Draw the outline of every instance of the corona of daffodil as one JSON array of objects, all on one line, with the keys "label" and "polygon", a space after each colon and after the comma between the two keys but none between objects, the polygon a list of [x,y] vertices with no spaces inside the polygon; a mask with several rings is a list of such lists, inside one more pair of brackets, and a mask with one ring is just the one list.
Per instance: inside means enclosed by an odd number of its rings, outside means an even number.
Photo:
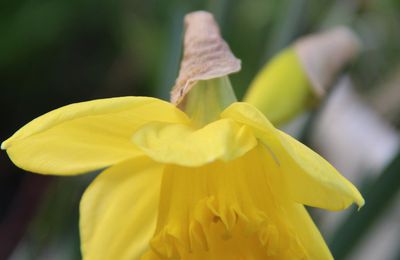
[{"label": "corona of daffodil", "polygon": [[[240,63],[227,50],[227,44],[218,38],[218,30],[209,25],[212,18],[208,13],[197,12],[187,16],[185,47],[203,45],[206,41],[198,41],[204,31],[217,39],[210,48],[217,53],[204,63],[195,52],[196,61],[189,62],[192,54],[185,50],[184,60],[171,103],[148,97],[126,97],[97,100],[69,105],[50,112],[30,122],[2,144],[13,162],[25,170],[44,174],[71,175],[104,169],[88,187],[81,200],[80,225],[82,254],[87,259],[332,259],[329,250],[303,205],[335,210],[343,209],[354,202],[361,206],[364,202],[357,189],[322,158],[304,145],[274,127],[262,113],[250,104],[235,101],[226,75],[240,68]],[[196,32],[196,37],[190,38],[190,32]]]}]

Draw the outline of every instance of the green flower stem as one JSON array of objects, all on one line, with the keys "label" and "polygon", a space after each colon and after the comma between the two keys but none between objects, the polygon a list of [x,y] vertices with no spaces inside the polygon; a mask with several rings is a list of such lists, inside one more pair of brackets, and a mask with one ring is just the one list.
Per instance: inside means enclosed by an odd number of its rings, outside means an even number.
[{"label": "green flower stem", "polygon": [[186,112],[193,121],[193,123],[196,127],[200,127],[218,119],[220,114],[224,109],[237,100],[228,77],[224,76],[219,78],[201,81],[196,84],[187,95],[183,110]]}]

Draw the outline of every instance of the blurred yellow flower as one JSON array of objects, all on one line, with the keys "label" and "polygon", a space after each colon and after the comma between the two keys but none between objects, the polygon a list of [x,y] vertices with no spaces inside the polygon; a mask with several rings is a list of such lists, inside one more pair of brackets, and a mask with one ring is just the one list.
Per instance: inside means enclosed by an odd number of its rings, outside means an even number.
[{"label": "blurred yellow flower", "polygon": [[356,34],[346,27],[336,27],[329,30],[305,36],[299,39],[290,46],[280,52],[258,72],[247,91],[244,100],[258,108],[275,125],[280,125],[289,121],[299,114],[315,105],[319,99],[323,98],[326,93],[334,83],[340,71],[350,62],[356,57],[361,46]]},{"label": "blurred yellow flower", "polygon": [[314,93],[308,78],[299,60],[298,56],[293,48],[287,48],[281,52],[268,63],[262,69],[255,77],[246,94],[244,101],[250,103],[256,107],[267,116],[270,121],[275,125],[279,125],[288,121],[308,108],[313,102]]}]

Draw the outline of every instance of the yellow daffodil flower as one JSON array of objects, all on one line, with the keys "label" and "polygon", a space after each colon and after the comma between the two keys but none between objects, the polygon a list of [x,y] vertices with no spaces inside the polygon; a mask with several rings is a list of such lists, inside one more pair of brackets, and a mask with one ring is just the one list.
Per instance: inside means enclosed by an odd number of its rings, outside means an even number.
[{"label": "yellow daffodil flower", "polygon": [[294,49],[292,48],[287,48],[271,60],[256,76],[249,88],[244,99],[247,102],[252,104],[265,114],[274,125],[278,125],[288,121],[309,107],[315,94],[314,94],[309,80],[304,70]]},{"label": "yellow daffodil flower", "polygon": [[287,122],[305,110],[310,108],[319,98],[323,97],[334,82],[339,72],[357,55],[360,48],[360,43],[356,35],[349,28],[343,27],[335,27],[335,28],[322,32],[302,37],[293,44],[276,55],[271,61],[266,64],[256,76],[248,89],[245,96],[244,101],[252,104],[267,116],[270,121],[275,125],[279,125]]},{"label": "yellow daffodil flower", "polygon": [[[105,168],[88,187],[81,200],[80,215],[81,246],[84,259],[312,259],[332,259],[329,250],[303,205],[335,210],[344,209],[354,202],[362,206],[364,201],[357,189],[320,156],[299,142],[274,127],[258,109],[247,103],[235,102],[226,75],[235,69],[210,76],[209,72],[227,63],[211,62],[210,67],[197,74],[190,91],[186,89],[194,74],[183,81],[178,80],[175,99],[181,99],[181,94],[187,92],[186,100],[179,104],[186,113],[171,103],[148,97],[127,97],[104,99],[74,104],[57,109],[30,122],[2,144],[12,161],[18,166],[26,170],[43,174],[74,175]],[[202,12],[192,14],[186,19],[211,19],[209,14]],[[225,59],[226,54],[212,59]],[[204,100],[207,96],[212,104],[207,104]]]}]

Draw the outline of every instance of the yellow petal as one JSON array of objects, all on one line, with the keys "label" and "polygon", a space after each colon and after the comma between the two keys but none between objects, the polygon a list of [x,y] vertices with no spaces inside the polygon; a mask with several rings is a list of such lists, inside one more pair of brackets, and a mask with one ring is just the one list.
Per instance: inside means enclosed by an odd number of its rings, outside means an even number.
[{"label": "yellow petal", "polygon": [[[304,250],[302,239],[309,239],[305,233],[301,240],[297,234],[297,226],[290,221],[291,213],[285,210],[287,203],[295,203],[289,200],[279,184],[274,180],[281,172],[272,158],[266,157],[261,144],[244,155],[234,160],[227,162],[218,161],[199,167],[185,167],[174,165],[165,166],[160,196],[160,205],[156,232],[150,243],[153,253],[148,252],[145,259],[191,259],[195,260],[206,259],[307,259],[308,252]],[[153,254],[159,254],[158,258]]]},{"label": "yellow petal", "polygon": [[351,203],[355,202],[360,206],[364,205],[364,200],[356,188],[346,179],[342,176],[326,161],[320,156],[307,147],[286,134],[274,128],[262,114],[254,107],[249,104],[243,103],[235,103],[229,107],[222,113],[222,117],[227,118],[231,118],[236,121],[249,126],[253,129],[255,135],[265,144],[267,149],[277,162],[282,169],[284,182],[293,200],[299,203],[311,206],[334,210],[339,210],[348,207]]},{"label": "yellow petal", "polygon": [[194,129],[189,126],[180,124],[150,123],[145,125],[136,132],[133,137],[133,141],[143,152],[156,161],[166,163],[171,163],[184,166],[199,166],[220,159],[225,161],[233,159],[242,155],[251,149],[258,143],[248,126],[242,126],[231,120],[226,119],[216,121],[198,130]]},{"label": "yellow petal", "polygon": [[6,149],[12,161],[19,167],[29,171],[46,174],[76,174],[98,169],[108,166],[134,156],[140,153],[130,140],[135,129],[144,124],[151,121],[170,122],[188,122],[186,115],[167,102],[152,98],[140,97],[122,97],[97,100],[69,105],[50,112],[34,120],[23,127],[2,144],[2,149]]},{"label": "yellow petal", "polygon": [[268,141],[270,143],[277,142],[277,140],[275,132],[275,128],[261,112],[253,106],[247,103],[241,102],[236,102],[231,105],[227,108],[221,113],[221,118],[229,118],[241,124],[249,126],[253,131],[256,136],[264,141]]},{"label": "yellow petal", "polygon": [[306,210],[302,205],[295,203],[288,203],[284,208],[287,214],[288,221],[296,228],[296,233],[298,238],[301,242],[307,253],[309,259],[325,259],[323,260],[333,259],[333,258],[325,242],[318,229],[315,225],[313,221]]},{"label": "yellow petal", "polygon": [[294,49],[289,47],[280,53],[258,73],[254,80],[251,84],[245,96],[244,101],[253,105],[263,112],[266,117],[274,124],[280,124],[289,120],[309,107],[312,96],[312,89],[306,73],[305,72]]},{"label": "yellow petal", "polygon": [[139,259],[142,254],[148,249],[149,242],[155,230],[161,180],[163,167],[144,156],[128,160],[109,168],[100,174],[90,185],[85,192],[81,201],[80,208],[80,218],[81,248],[84,259],[88,260],[129,259]]},{"label": "yellow petal", "polygon": [[346,179],[338,173],[336,169],[320,156],[309,148],[290,136],[278,130],[278,135],[285,150],[285,154],[277,154],[282,157],[287,156],[288,160],[284,167],[289,188],[294,200],[303,204],[333,210],[340,210],[346,208],[354,202],[360,207],[364,205],[364,200],[358,190]]}]

